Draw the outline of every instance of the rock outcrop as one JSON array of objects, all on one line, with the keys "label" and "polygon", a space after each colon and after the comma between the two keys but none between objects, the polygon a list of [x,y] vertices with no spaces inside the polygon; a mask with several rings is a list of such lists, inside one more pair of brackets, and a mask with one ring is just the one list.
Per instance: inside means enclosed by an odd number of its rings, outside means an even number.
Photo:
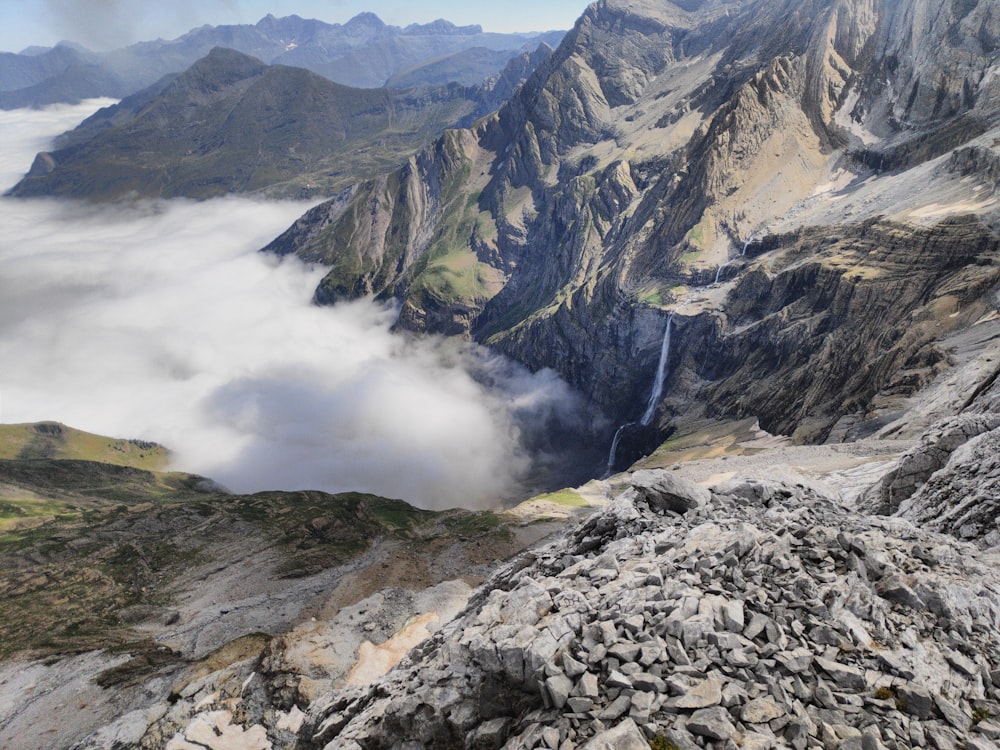
[{"label": "rock outcrop", "polygon": [[[368,688],[338,691],[312,705],[301,731],[299,748],[497,748],[646,747],[653,741],[664,747],[993,748],[998,726],[988,718],[1000,713],[1000,588],[996,558],[900,519],[860,517],[834,499],[802,485],[733,480],[706,491],[665,474],[659,479],[650,471],[608,507],[555,542],[509,564],[484,585],[464,614],[411,654],[409,662]],[[665,482],[682,502],[669,511],[649,488]]]},{"label": "rock outcrop", "polygon": [[862,497],[861,508],[865,511],[901,517],[927,529],[949,534],[986,548],[1000,548],[1000,398],[1000,390],[994,373],[969,397],[961,414],[934,424],[914,447],[901,457],[896,467]]}]

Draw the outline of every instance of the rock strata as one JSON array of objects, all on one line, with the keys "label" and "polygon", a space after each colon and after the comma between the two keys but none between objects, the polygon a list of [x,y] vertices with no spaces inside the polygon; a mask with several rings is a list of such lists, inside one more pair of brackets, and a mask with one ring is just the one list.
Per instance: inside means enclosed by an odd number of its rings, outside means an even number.
[{"label": "rock strata", "polygon": [[369,687],[332,693],[313,703],[300,733],[299,747],[310,748],[644,748],[657,738],[681,748],[935,748],[996,747],[992,718],[1000,713],[1000,578],[997,559],[896,518],[861,517],[814,488],[768,481],[748,493],[745,480],[715,486],[710,493],[694,485],[682,496],[707,495],[678,512],[649,497],[649,487],[671,485],[670,472],[641,472],[633,485],[600,513],[546,546],[505,566],[475,595],[468,608],[392,673]]}]

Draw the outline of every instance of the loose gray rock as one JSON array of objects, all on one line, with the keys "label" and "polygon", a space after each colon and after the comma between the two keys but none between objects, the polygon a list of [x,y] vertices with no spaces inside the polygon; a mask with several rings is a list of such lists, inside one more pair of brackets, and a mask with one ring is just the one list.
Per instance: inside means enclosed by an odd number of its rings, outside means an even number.
[{"label": "loose gray rock", "polygon": [[635,472],[632,476],[632,484],[641,499],[646,502],[652,511],[670,511],[676,513],[683,513],[707,504],[711,501],[711,495],[709,491],[690,481],[663,470],[646,470]]},{"label": "loose gray rock", "polygon": [[716,706],[711,708],[701,709],[695,712],[688,720],[685,728],[693,734],[713,740],[728,740],[736,731],[729,713],[724,708]]}]

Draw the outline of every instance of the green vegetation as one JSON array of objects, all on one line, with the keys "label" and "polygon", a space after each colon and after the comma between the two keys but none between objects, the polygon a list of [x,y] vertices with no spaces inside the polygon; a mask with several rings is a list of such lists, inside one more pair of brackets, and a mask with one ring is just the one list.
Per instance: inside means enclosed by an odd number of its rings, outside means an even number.
[{"label": "green vegetation", "polygon": [[647,305],[658,306],[664,303],[662,292],[657,288],[650,289],[640,293],[639,298],[640,302]]},{"label": "green vegetation", "polygon": [[491,512],[474,513],[463,511],[455,511],[443,519],[443,525],[450,531],[457,534],[468,536],[492,532],[511,520],[507,517]]},{"label": "green vegetation", "polygon": [[661,735],[657,735],[649,741],[650,747],[653,750],[681,750],[679,745],[673,741]]},{"label": "green vegetation", "polygon": [[989,720],[992,716],[990,712],[985,708],[980,706],[974,708],[972,712],[972,718],[974,723],[977,723]]},{"label": "green vegetation", "polygon": [[490,290],[490,281],[496,273],[490,266],[479,261],[473,248],[473,243],[488,241],[496,236],[496,229],[491,216],[478,208],[479,193],[465,195],[462,191],[471,173],[471,162],[461,153],[453,135],[445,139],[452,170],[447,182],[443,187],[442,205],[453,208],[444,212],[446,219],[439,228],[426,255],[414,269],[414,282],[410,298],[441,304],[461,303],[475,305],[484,303],[496,292]]},{"label": "green vegetation", "polygon": [[34,424],[0,425],[0,459],[78,459],[156,471],[165,469],[169,461],[169,452],[161,446],[149,442],[108,438],[74,429],[54,422],[43,422]]},{"label": "green vegetation", "polygon": [[537,501],[550,502],[561,506],[575,508],[589,507],[589,503],[578,493],[572,490],[567,489],[561,491],[538,496],[532,499]]},{"label": "green vegetation", "polygon": [[705,239],[705,234],[703,224],[698,224],[689,231],[686,237],[687,241],[694,245],[701,246]]},{"label": "green vegetation", "polygon": [[460,540],[474,539],[485,560],[509,554],[515,538],[509,527],[520,522],[517,517],[493,513],[423,511],[400,501],[360,493],[268,492],[240,497],[202,489],[203,478],[90,461],[37,459],[0,459],[0,619],[0,660],[19,654],[42,656],[105,648],[130,648],[138,660],[104,677],[110,684],[129,679],[174,658],[145,643],[134,628],[138,622],[165,617],[172,602],[169,592],[172,583],[196,570],[218,568],[236,548],[245,554],[277,558],[277,576],[305,577],[367,553],[379,539],[402,546],[417,562]]},{"label": "green vegetation", "polygon": [[891,687],[883,686],[875,690],[873,694],[873,697],[879,700],[892,700],[896,698],[896,692]]}]

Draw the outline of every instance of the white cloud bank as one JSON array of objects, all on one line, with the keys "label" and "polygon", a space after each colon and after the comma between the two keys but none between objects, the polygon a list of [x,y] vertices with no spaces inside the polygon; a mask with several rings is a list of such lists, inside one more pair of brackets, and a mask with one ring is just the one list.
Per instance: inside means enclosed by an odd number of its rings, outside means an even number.
[{"label": "white cloud bank", "polygon": [[[101,208],[79,203],[3,199],[0,209],[0,420],[11,423],[52,419],[98,433],[158,441],[176,451],[176,468],[209,476],[238,492],[278,489],[356,490],[403,498],[426,507],[486,507],[517,494],[519,482],[538,469],[523,444],[544,442],[546,423],[571,424],[583,414],[580,402],[553,373],[534,374],[479,349],[439,339],[416,340],[389,334],[394,312],[366,301],[329,308],[311,306],[311,296],[323,272],[289,258],[282,262],[255,252],[305,211],[302,203],[263,203],[234,198],[203,202],[174,201]],[[0,113],[0,176],[6,190],[52,135],[77,123],[88,108],[61,107],[49,110]]]}]

